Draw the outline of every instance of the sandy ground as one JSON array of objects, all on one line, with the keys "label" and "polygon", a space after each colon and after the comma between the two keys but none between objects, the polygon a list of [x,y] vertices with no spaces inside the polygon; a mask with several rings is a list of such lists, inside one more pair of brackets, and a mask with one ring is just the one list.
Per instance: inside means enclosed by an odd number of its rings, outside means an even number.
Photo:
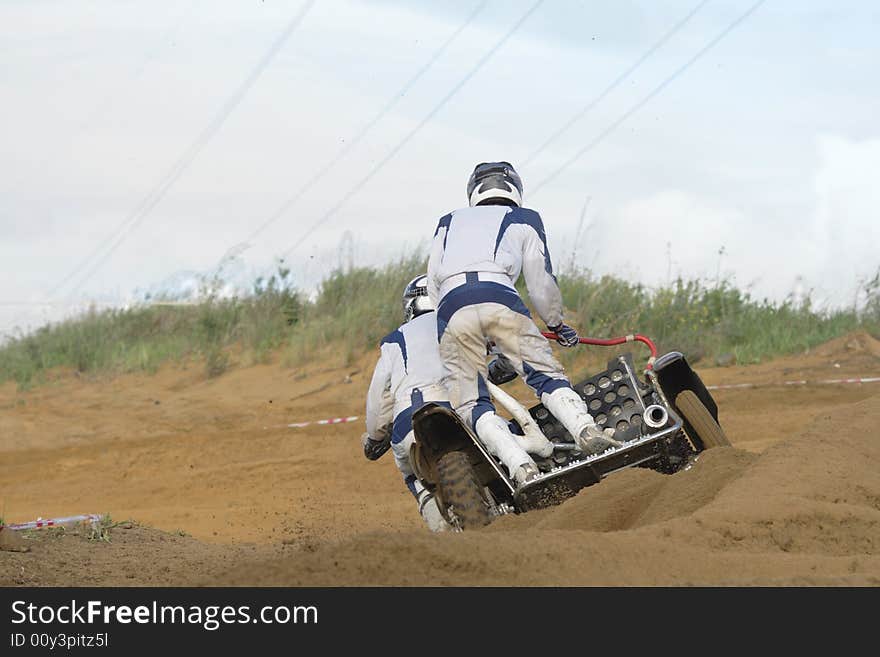
[{"label": "sandy ground", "polygon": [[[8,522],[86,513],[109,513],[118,522],[108,541],[90,539],[85,529],[28,533],[16,541],[0,530],[0,585],[518,585],[789,584],[878,585],[880,575],[880,384],[783,386],[717,391],[721,421],[735,446],[705,452],[691,469],[670,477],[637,468],[618,473],[554,509],[501,519],[482,532],[436,536],[426,532],[389,456],[373,464],[362,457],[359,440],[363,422],[291,429],[290,422],[363,414],[363,399],[375,357],[372,353],[350,367],[286,369],[274,364],[234,370],[208,381],[199,367],[168,366],[157,374],[90,380],[62,373],[55,382],[21,394],[9,383],[0,388],[0,515]],[[707,384],[880,376],[880,343],[863,333],[839,339],[805,354],[753,366],[697,369]],[[16,542],[30,551],[15,552]]]}]

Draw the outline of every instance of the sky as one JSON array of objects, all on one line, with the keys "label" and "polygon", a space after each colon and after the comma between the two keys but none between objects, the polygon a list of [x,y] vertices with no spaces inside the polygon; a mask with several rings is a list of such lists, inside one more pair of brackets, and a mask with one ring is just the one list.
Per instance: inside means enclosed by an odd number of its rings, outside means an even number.
[{"label": "sky", "polygon": [[858,303],[860,287],[880,268],[880,75],[879,6],[875,3],[767,0],[747,15],[755,0],[634,0],[613,3],[566,0],[452,0],[445,2],[378,0],[0,0],[0,337],[35,328],[88,307],[127,304],[149,293],[198,288],[192,281],[219,268],[241,289],[285,257],[297,285],[309,291],[335,266],[380,264],[426,246],[441,215],[466,204],[466,180],[476,162],[504,159],[514,164],[524,181],[524,203],[542,213],[556,269],[567,263],[657,287],[680,277],[731,281],[763,299],[808,294],[828,308]]}]

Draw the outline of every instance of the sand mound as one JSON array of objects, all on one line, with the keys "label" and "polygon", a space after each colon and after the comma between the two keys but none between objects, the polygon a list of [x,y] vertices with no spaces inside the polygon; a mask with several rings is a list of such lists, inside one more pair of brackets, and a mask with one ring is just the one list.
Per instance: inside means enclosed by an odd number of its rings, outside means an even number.
[{"label": "sand mound", "polygon": [[503,519],[485,531],[434,537],[423,532],[375,532],[265,562],[240,565],[223,578],[221,583],[271,585],[436,585],[747,584],[880,584],[880,445],[875,419],[880,415],[880,397],[873,397],[820,418],[804,435],[783,441],[757,457],[730,447],[705,453],[690,470],[671,477],[633,468],[584,491],[561,506],[538,513]]},{"label": "sand mound", "polygon": [[601,485],[588,489],[563,505],[538,512],[502,518],[486,531],[501,531],[521,529],[580,530],[607,532],[624,530],[652,524],[688,515],[709,503],[728,482],[740,476],[757,457],[747,452],[730,448],[710,450],[699,457],[695,466],[673,477],[643,469],[631,468],[606,479]]},{"label": "sand mound", "polygon": [[[179,586],[218,575],[232,564],[260,550],[263,557],[280,552],[280,547],[221,546],[206,544],[189,537],[134,525],[111,530],[111,541],[92,540],[84,528],[56,528],[28,532],[16,537],[19,545],[23,545],[28,553],[0,552],[0,586]],[[2,531],[0,535],[13,533]]]},{"label": "sand mound", "polygon": [[11,530],[0,528],[0,551],[17,552],[24,552],[28,550],[28,548],[23,541],[17,534],[17,533]]},{"label": "sand mound", "polygon": [[880,360],[880,340],[876,339],[864,331],[857,331],[824,343],[813,350],[816,355],[825,358],[862,353],[871,355]]},{"label": "sand mound", "polygon": [[782,382],[880,375],[878,340],[857,332],[804,353],[755,365],[699,369],[706,384],[759,383],[768,386],[716,390],[721,421],[735,447],[705,452],[691,469],[669,478],[641,468],[618,473],[560,506],[540,512],[503,518],[482,532],[435,537],[424,530],[411,497],[389,457],[374,463],[363,460],[359,439],[363,422],[288,428],[290,422],[361,414],[375,353],[345,367],[310,366],[293,371],[271,364],[235,369],[207,382],[201,370],[167,367],[155,375],[125,375],[109,380],[70,378],[23,393],[0,385],[0,498],[4,518],[11,522],[97,512],[141,521],[131,529],[115,528],[109,544],[69,531],[32,532],[23,537],[28,553],[0,551],[0,585],[392,585],[880,584],[880,442],[875,426],[880,416],[880,384],[787,386]]}]

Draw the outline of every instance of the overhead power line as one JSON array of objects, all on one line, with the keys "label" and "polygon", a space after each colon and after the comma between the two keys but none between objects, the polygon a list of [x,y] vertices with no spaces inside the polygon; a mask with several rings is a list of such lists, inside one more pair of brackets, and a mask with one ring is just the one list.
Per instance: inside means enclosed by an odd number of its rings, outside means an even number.
[{"label": "overhead power line", "polygon": [[[148,51],[133,72],[128,73],[129,82],[140,77],[150,62],[156,58],[161,51],[165,49],[165,43],[173,38],[180,28],[184,16],[190,13],[196,0],[191,0],[190,4],[178,15],[171,28],[164,32],[157,41],[159,45]],[[115,101],[123,85],[120,83],[106,95],[102,101],[92,107],[88,114],[79,124],[80,128],[90,125],[105,115],[108,109]],[[62,281],[48,294],[47,298],[52,296],[62,285],[70,280],[73,275],[82,269],[78,267],[75,271]],[[47,153],[36,170],[40,171],[45,168],[49,161],[53,158]],[[23,175],[8,189],[13,189],[19,186],[24,179]],[[28,302],[23,304],[15,303],[10,305],[38,305],[40,302]],[[23,318],[19,316],[16,320],[16,326]]]},{"label": "overhead power line", "polygon": [[468,81],[476,75],[495,54],[519,29],[526,20],[543,4],[545,0],[537,0],[514,24],[475,64],[414,128],[409,132],[341,198],[338,202],[325,213],[304,232],[293,246],[282,254],[286,257],[300,246],[322,225],[344,206],[380,171],[408,144],[410,140],[424,128],[434,117],[464,86]]},{"label": "overhead power line", "polygon": [[253,240],[272,224],[288,212],[299,199],[311,189],[363,139],[373,127],[391,111],[406,94],[442,56],[448,48],[485,8],[490,0],[481,0],[465,20],[446,40],[433,54],[425,64],[397,91],[379,111],[332,159],[314,174],[290,197],[286,200],[247,238],[248,242]]},{"label": "overhead power line", "polygon": [[[161,34],[152,48],[146,52],[135,68],[127,72],[126,80],[117,82],[114,87],[109,90],[99,102],[92,104],[85,116],[74,125],[75,129],[82,130],[91,126],[104,119],[108,111],[122,94],[124,88],[143,75],[149,64],[168,48],[167,43],[172,40],[182,24],[184,17],[188,14],[196,0],[191,0],[190,5],[178,14],[175,21],[170,28]],[[3,181],[6,185],[6,189],[11,190],[18,189],[33,171],[40,172],[41,177],[51,164],[59,161],[58,144],[53,141],[51,151],[42,155],[36,166],[24,168],[16,179]],[[74,144],[75,133],[68,135],[66,147],[69,151]],[[63,111],[70,111],[66,106]]]},{"label": "overhead power line", "polygon": [[674,36],[710,1],[702,0],[656,42],[636,61],[583,107],[575,113],[572,117],[545,140],[540,146],[521,162],[521,166],[526,166],[539,156],[553,142],[603,100]]},{"label": "overhead power line", "polygon": [[105,240],[67,276],[54,287],[48,294],[50,298],[66,285],[71,282],[93,261],[93,264],[72,288],[71,293],[75,292],[85,284],[112,255],[125,240],[129,234],[143,222],[221,128],[234,110],[241,102],[301,23],[314,4],[316,0],[307,0],[241,83],[221,107],[211,121],[195,140],[160,181],[115,230],[109,237]]},{"label": "overhead power line", "polygon": [[598,135],[533,188],[530,194],[535,194],[547,184],[555,179],[566,169],[573,164],[585,154],[597,146],[616,129],[629,118],[643,107],[713,48],[732,31],[756,11],[767,0],[759,0],[728,25],[693,56],[666,78],[607,127]]}]

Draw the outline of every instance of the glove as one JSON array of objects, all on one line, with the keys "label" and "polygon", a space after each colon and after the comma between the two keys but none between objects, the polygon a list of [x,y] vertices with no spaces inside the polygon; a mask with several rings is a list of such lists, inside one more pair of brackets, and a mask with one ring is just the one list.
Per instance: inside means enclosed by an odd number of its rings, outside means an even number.
[{"label": "glove", "polygon": [[383,432],[383,436],[377,440],[372,439],[366,431],[362,436],[362,441],[365,457],[369,460],[374,461],[380,458],[391,446],[391,436],[390,432]]},{"label": "glove", "polygon": [[491,382],[496,385],[501,385],[517,378],[517,373],[512,364],[503,354],[500,354],[488,364],[488,375]]},{"label": "glove", "polygon": [[573,328],[563,323],[553,327],[548,326],[548,330],[556,334],[556,341],[564,347],[573,347],[579,344],[579,338],[576,330]]}]

